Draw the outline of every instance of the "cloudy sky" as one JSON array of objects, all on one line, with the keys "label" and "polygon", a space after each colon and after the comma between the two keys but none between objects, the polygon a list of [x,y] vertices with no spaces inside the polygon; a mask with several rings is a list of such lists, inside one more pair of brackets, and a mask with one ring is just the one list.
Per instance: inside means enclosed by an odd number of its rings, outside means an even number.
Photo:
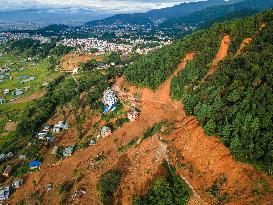
[{"label": "cloudy sky", "polygon": [[80,8],[90,9],[103,12],[116,13],[140,12],[142,12],[153,9],[168,7],[184,2],[188,2],[199,1],[197,0],[0,0],[1,6],[0,11],[15,10],[20,10],[32,8],[42,9],[45,8],[55,9],[72,8],[76,10]]}]

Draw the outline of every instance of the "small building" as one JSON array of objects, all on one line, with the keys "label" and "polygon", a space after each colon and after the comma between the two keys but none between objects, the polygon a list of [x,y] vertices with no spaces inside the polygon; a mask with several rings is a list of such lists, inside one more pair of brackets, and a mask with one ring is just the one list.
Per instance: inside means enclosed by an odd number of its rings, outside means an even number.
[{"label": "small building", "polygon": [[27,158],[27,156],[22,154],[20,156],[19,154],[19,159],[24,160],[28,159]]},{"label": "small building", "polygon": [[53,188],[53,183],[50,183],[46,185],[45,188],[47,192],[51,191]]},{"label": "small building", "polygon": [[104,91],[103,96],[103,97],[102,101],[105,106],[104,111],[103,113],[105,114],[111,111],[115,110],[117,101],[117,98],[115,92],[109,88],[108,89]]},{"label": "small building", "polygon": [[67,147],[63,150],[63,156],[66,157],[70,157],[74,151],[74,145]]},{"label": "small building", "polygon": [[42,131],[37,134],[38,139],[42,140],[46,140],[47,138],[48,136],[49,138],[48,133],[47,131]]},{"label": "small building", "polygon": [[6,95],[11,91],[8,89],[4,89],[3,93],[5,94],[3,95]]},{"label": "small building", "polygon": [[42,131],[47,132],[49,132],[51,128],[50,127],[49,125],[45,125]]},{"label": "small building", "polygon": [[127,114],[127,118],[131,121],[135,121],[139,116],[139,112],[135,109],[131,109]]},{"label": "small building", "polygon": [[34,169],[39,169],[42,163],[40,162],[42,161],[35,160],[33,161],[28,164],[30,170],[31,168],[31,170]]},{"label": "small building", "polygon": [[8,186],[6,187],[1,187],[0,190],[0,201],[5,201],[9,198],[10,192],[10,187]]},{"label": "small building", "polygon": [[18,96],[23,94],[23,91],[21,89],[17,89],[17,87],[13,93],[12,92],[13,96]]},{"label": "small building", "polygon": [[0,162],[2,162],[6,160],[6,155],[5,154],[1,154],[0,157]]},{"label": "small building", "polygon": [[55,124],[52,130],[54,133],[58,133],[63,131],[64,130],[69,128],[69,125],[68,124],[63,122],[64,121],[60,121],[56,124]]},{"label": "small building", "polygon": [[3,176],[8,177],[9,177],[12,171],[12,166],[8,165],[4,171],[3,174]]},{"label": "small building", "polygon": [[77,74],[79,69],[78,67],[77,67],[73,69],[72,74]]},{"label": "small building", "polygon": [[111,135],[112,132],[110,128],[106,126],[103,126],[100,133],[101,137],[106,137],[110,135]]},{"label": "small building", "polygon": [[92,145],[95,145],[96,141],[93,139],[91,139],[89,143],[90,147]]},{"label": "small building", "polygon": [[6,158],[9,159],[13,157],[15,155],[11,152],[10,151],[7,155],[6,153]]},{"label": "small building", "polygon": [[11,185],[11,186],[13,189],[17,189],[20,188],[21,184],[22,185],[24,181],[23,179],[17,179],[13,181]]}]

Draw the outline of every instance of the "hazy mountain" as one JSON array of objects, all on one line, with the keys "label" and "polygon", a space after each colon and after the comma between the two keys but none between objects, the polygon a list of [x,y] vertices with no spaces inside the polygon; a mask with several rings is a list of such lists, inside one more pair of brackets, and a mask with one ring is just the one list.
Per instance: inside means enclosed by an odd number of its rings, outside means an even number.
[{"label": "hazy mountain", "polygon": [[233,18],[238,17],[248,16],[263,10],[269,8],[273,7],[273,0],[247,0],[245,1],[239,2],[228,5],[222,5],[210,7],[203,10],[179,18],[171,19],[167,21],[162,24],[163,27],[173,27],[171,26],[179,27],[180,25],[187,24],[210,24],[214,22],[226,20],[229,20]]},{"label": "hazy mountain", "polygon": [[110,15],[111,14],[99,12],[88,9],[79,9],[69,8],[65,8],[63,9],[32,9],[13,11],[4,11],[0,12],[0,23],[18,23],[29,22],[46,25],[51,24],[82,24],[91,19],[99,19],[104,18]]},{"label": "hazy mountain", "polygon": [[186,3],[182,3],[178,5],[172,7],[152,10],[145,13],[124,14],[120,15],[115,15],[102,20],[91,21],[86,24],[89,25],[99,25],[101,24],[110,25],[114,23],[121,23],[142,24],[146,24],[151,23],[152,19],[158,19],[162,18],[167,19],[175,18],[187,15],[197,11],[200,11],[208,7],[214,6],[217,5],[228,5],[233,3],[243,1],[241,0],[228,0],[230,1],[222,0],[209,0],[207,1],[192,2]]}]

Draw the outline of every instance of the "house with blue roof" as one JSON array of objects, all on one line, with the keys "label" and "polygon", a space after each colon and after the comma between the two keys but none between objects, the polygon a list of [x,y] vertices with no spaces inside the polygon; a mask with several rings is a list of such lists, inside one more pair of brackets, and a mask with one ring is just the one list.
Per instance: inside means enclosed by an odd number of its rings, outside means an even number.
[{"label": "house with blue roof", "polygon": [[33,161],[28,164],[30,170],[31,169],[39,169],[42,163],[40,162],[42,161],[36,160]]}]

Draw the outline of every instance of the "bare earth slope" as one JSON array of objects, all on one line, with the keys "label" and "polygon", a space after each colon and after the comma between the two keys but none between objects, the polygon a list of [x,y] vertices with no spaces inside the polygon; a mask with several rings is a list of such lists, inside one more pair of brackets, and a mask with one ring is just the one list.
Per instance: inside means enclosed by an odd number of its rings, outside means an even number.
[{"label": "bare earth slope", "polygon": [[[87,194],[73,200],[72,204],[100,204],[96,188],[99,176],[106,171],[112,168],[119,167],[125,172],[116,199],[116,204],[131,204],[131,200],[134,195],[145,194],[147,186],[155,176],[163,174],[160,165],[163,159],[167,158],[176,169],[179,174],[189,185],[194,193],[189,203],[190,205],[211,204],[218,202],[208,192],[214,181],[220,177],[225,176],[227,180],[219,190],[219,194],[228,193],[228,204],[269,204],[273,199],[272,193],[268,192],[264,195],[254,195],[255,190],[262,188],[261,183],[267,187],[273,187],[273,179],[259,172],[249,165],[235,161],[229,151],[218,138],[206,135],[203,128],[199,126],[197,120],[192,116],[187,116],[184,111],[183,106],[180,102],[173,102],[169,96],[171,79],[177,72],[185,67],[186,63],[194,58],[194,53],[188,53],[182,61],[175,73],[154,92],[146,88],[138,88],[128,85],[123,78],[118,79],[116,85],[122,90],[127,86],[128,95],[141,94],[141,100],[137,103],[141,110],[140,117],[134,122],[126,123],[109,137],[99,140],[97,144],[84,150],[78,150],[71,157],[54,164],[51,154],[47,155],[40,171],[32,174],[28,178],[25,185],[16,192],[11,200],[12,204],[22,199],[26,199],[32,205],[31,193],[38,190],[42,193],[44,199],[42,204],[57,204],[62,200],[58,190],[59,185],[69,179],[75,179],[75,173],[80,171],[83,175],[82,179],[74,185],[73,190],[84,186]],[[172,133],[160,141],[158,135],[148,138],[138,145],[129,149],[125,152],[118,152],[117,148],[126,145],[133,139],[137,139],[149,127],[163,120],[167,120],[173,123],[175,128]],[[217,68],[217,63],[227,55],[229,37],[225,37],[222,43],[225,49],[219,54],[213,65]],[[94,157],[103,151],[108,158],[100,162],[95,162]],[[50,182],[54,182],[54,190],[46,193],[44,188]],[[59,144],[66,138],[67,132],[61,137]],[[37,182],[37,186],[33,186],[33,179]],[[214,72],[210,71],[208,76]]]}]

